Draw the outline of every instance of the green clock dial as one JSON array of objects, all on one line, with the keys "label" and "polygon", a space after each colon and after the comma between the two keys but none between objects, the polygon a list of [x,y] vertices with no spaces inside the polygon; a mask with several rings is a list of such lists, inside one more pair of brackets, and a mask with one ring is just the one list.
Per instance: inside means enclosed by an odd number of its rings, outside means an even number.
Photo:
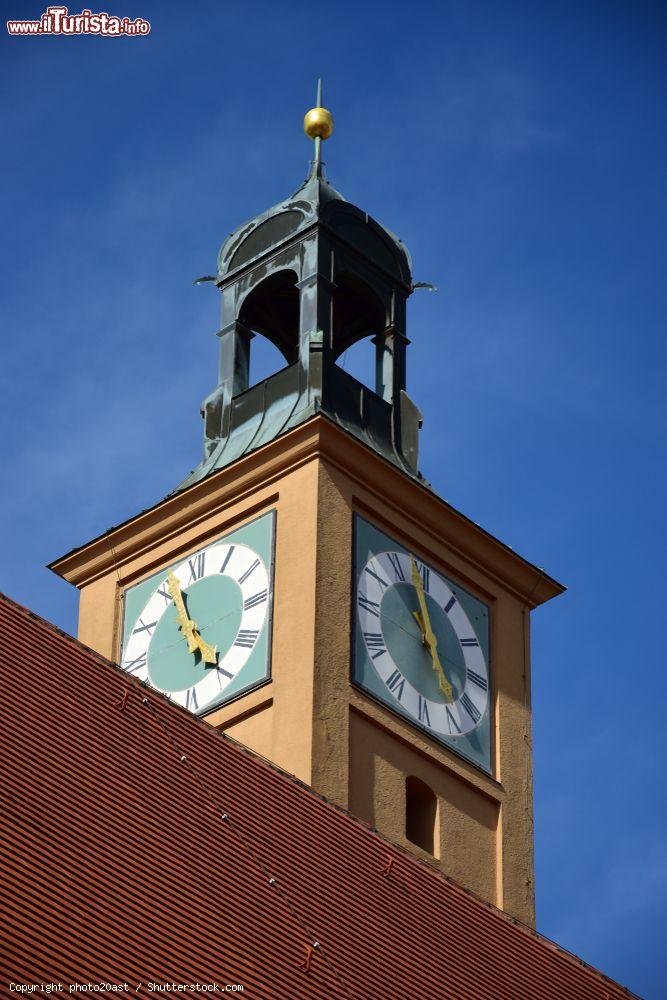
[{"label": "green clock dial", "polygon": [[489,708],[490,680],[488,657],[488,609],[479,600],[399,544],[358,517],[356,527],[356,563],[354,680],[384,703],[428,731],[430,735],[490,770]]},{"label": "green clock dial", "polygon": [[188,556],[125,593],[125,616],[121,667],[147,684],[165,693],[173,700],[194,712],[206,711],[267,678],[269,667],[269,638],[272,589],[273,516],[269,514],[247,526]]}]

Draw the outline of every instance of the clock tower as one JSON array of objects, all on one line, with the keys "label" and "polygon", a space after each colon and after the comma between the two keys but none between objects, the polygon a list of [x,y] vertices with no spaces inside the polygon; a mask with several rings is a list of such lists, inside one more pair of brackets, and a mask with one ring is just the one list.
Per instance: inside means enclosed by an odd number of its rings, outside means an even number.
[{"label": "clock tower", "polygon": [[[529,612],[564,588],[440,498],[419,472],[418,449],[421,415],[406,389],[406,301],[414,289],[409,254],[400,239],[338,193],[324,175],[321,146],[334,127],[319,97],[303,123],[316,148],[308,178],[291,197],[236,229],[222,244],[214,277],[222,298],[218,383],[202,404],[204,451],[198,466],[163,501],[55,561],[50,568],[80,589],[79,638],[134,677],[268,759],[478,894],[529,924],[534,924]],[[267,337],[284,357],[285,367],[256,386],[249,386],[250,354],[255,336]],[[336,364],[348,348],[367,338],[375,351],[375,385],[370,389]]]}]

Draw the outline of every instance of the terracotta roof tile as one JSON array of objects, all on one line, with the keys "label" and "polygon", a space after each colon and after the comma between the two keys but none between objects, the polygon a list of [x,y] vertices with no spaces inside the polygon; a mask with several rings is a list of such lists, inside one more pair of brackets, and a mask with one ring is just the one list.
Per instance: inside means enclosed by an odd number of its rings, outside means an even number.
[{"label": "terracotta roof tile", "polygon": [[[621,987],[378,836],[360,822],[208,726],[136,682],[67,635],[7,599],[0,599],[0,671],[3,711],[1,762],[6,801],[0,820],[3,860],[0,893],[6,931],[0,943],[0,979],[4,982],[128,982],[133,993],[137,983],[154,982],[244,984],[243,996],[269,1000],[342,997],[363,1000],[442,1000],[446,998],[580,998],[605,1000],[628,995]],[[308,971],[299,968],[314,940],[319,942]],[[382,875],[388,856],[394,861],[389,877]],[[129,693],[124,709],[118,706],[126,689]]]}]

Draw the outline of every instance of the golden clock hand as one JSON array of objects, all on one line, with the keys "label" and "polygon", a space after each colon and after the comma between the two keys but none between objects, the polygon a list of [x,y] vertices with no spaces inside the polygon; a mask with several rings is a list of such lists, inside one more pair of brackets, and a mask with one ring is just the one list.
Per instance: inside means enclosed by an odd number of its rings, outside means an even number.
[{"label": "golden clock hand", "polygon": [[200,651],[202,659],[206,664],[217,664],[217,647],[207,643],[204,641],[198,631],[195,631],[195,642]]},{"label": "golden clock hand", "polygon": [[422,637],[422,642],[427,645],[427,616],[423,591],[423,582],[415,561],[413,556],[410,554],[412,583],[417,591],[421,612],[412,612],[419,626]]},{"label": "golden clock hand", "polygon": [[438,676],[438,682],[440,690],[449,701],[453,701],[453,691],[441,665],[437,651],[437,639],[433,631],[427,607],[422,579],[413,556],[410,555],[412,575],[412,583],[416,590],[421,611],[413,613],[422,634],[422,641],[428,648],[432,661],[432,665]]},{"label": "golden clock hand", "polygon": [[432,660],[433,667],[438,675],[438,683],[441,691],[447,700],[451,702],[454,701],[453,690],[445,674],[437,653],[437,641],[432,633],[432,641],[427,640],[427,644]]},{"label": "golden clock hand", "polygon": [[179,623],[179,627],[187,638],[188,642],[188,652],[194,652],[197,647],[193,637],[196,630],[196,624],[188,617],[181,591],[179,581],[171,569],[168,574],[167,581],[168,588],[178,612],[177,619]]},{"label": "golden clock hand", "polygon": [[170,569],[167,579],[168,588],[178,612],[177,617],[180,629],[187,638],[188,651],[193,654],[198,648],[205,663],[213,664],[217,663],[217,649],[203,640],[200,634],[196,623],[188,617],[179,582],[174,573]]},{"label": "golden clock hand", "polygon": [[430,647],[437,645],[437,641],[433,632],[425,598],[423,581],[413,556],[411,554],[412,578],[412,583],[417,591],[418,599],[420,607],[420,612],[413,612],[422,633],[423,642]]}]

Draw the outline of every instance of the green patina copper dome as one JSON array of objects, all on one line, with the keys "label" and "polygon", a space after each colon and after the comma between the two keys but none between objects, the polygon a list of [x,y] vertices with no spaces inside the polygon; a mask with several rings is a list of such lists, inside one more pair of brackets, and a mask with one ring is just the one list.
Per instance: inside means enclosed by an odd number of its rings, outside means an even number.
[{"label": "green patina copper dome", "polygon": [[234,230],[223,243],[218,254],[217,282],[225,278],[231,273],[255,260],[273,247],[277,247],[317,222],[326,225],[349,244],[359,248],[392,277],[410,285],[412,278],[412,266],[410,256],[403,242],[392,232],[377,222],[367,213],[347,201],[323,175],[321,163],[315,163],[310,175],[299,189],[287,199]]}]

